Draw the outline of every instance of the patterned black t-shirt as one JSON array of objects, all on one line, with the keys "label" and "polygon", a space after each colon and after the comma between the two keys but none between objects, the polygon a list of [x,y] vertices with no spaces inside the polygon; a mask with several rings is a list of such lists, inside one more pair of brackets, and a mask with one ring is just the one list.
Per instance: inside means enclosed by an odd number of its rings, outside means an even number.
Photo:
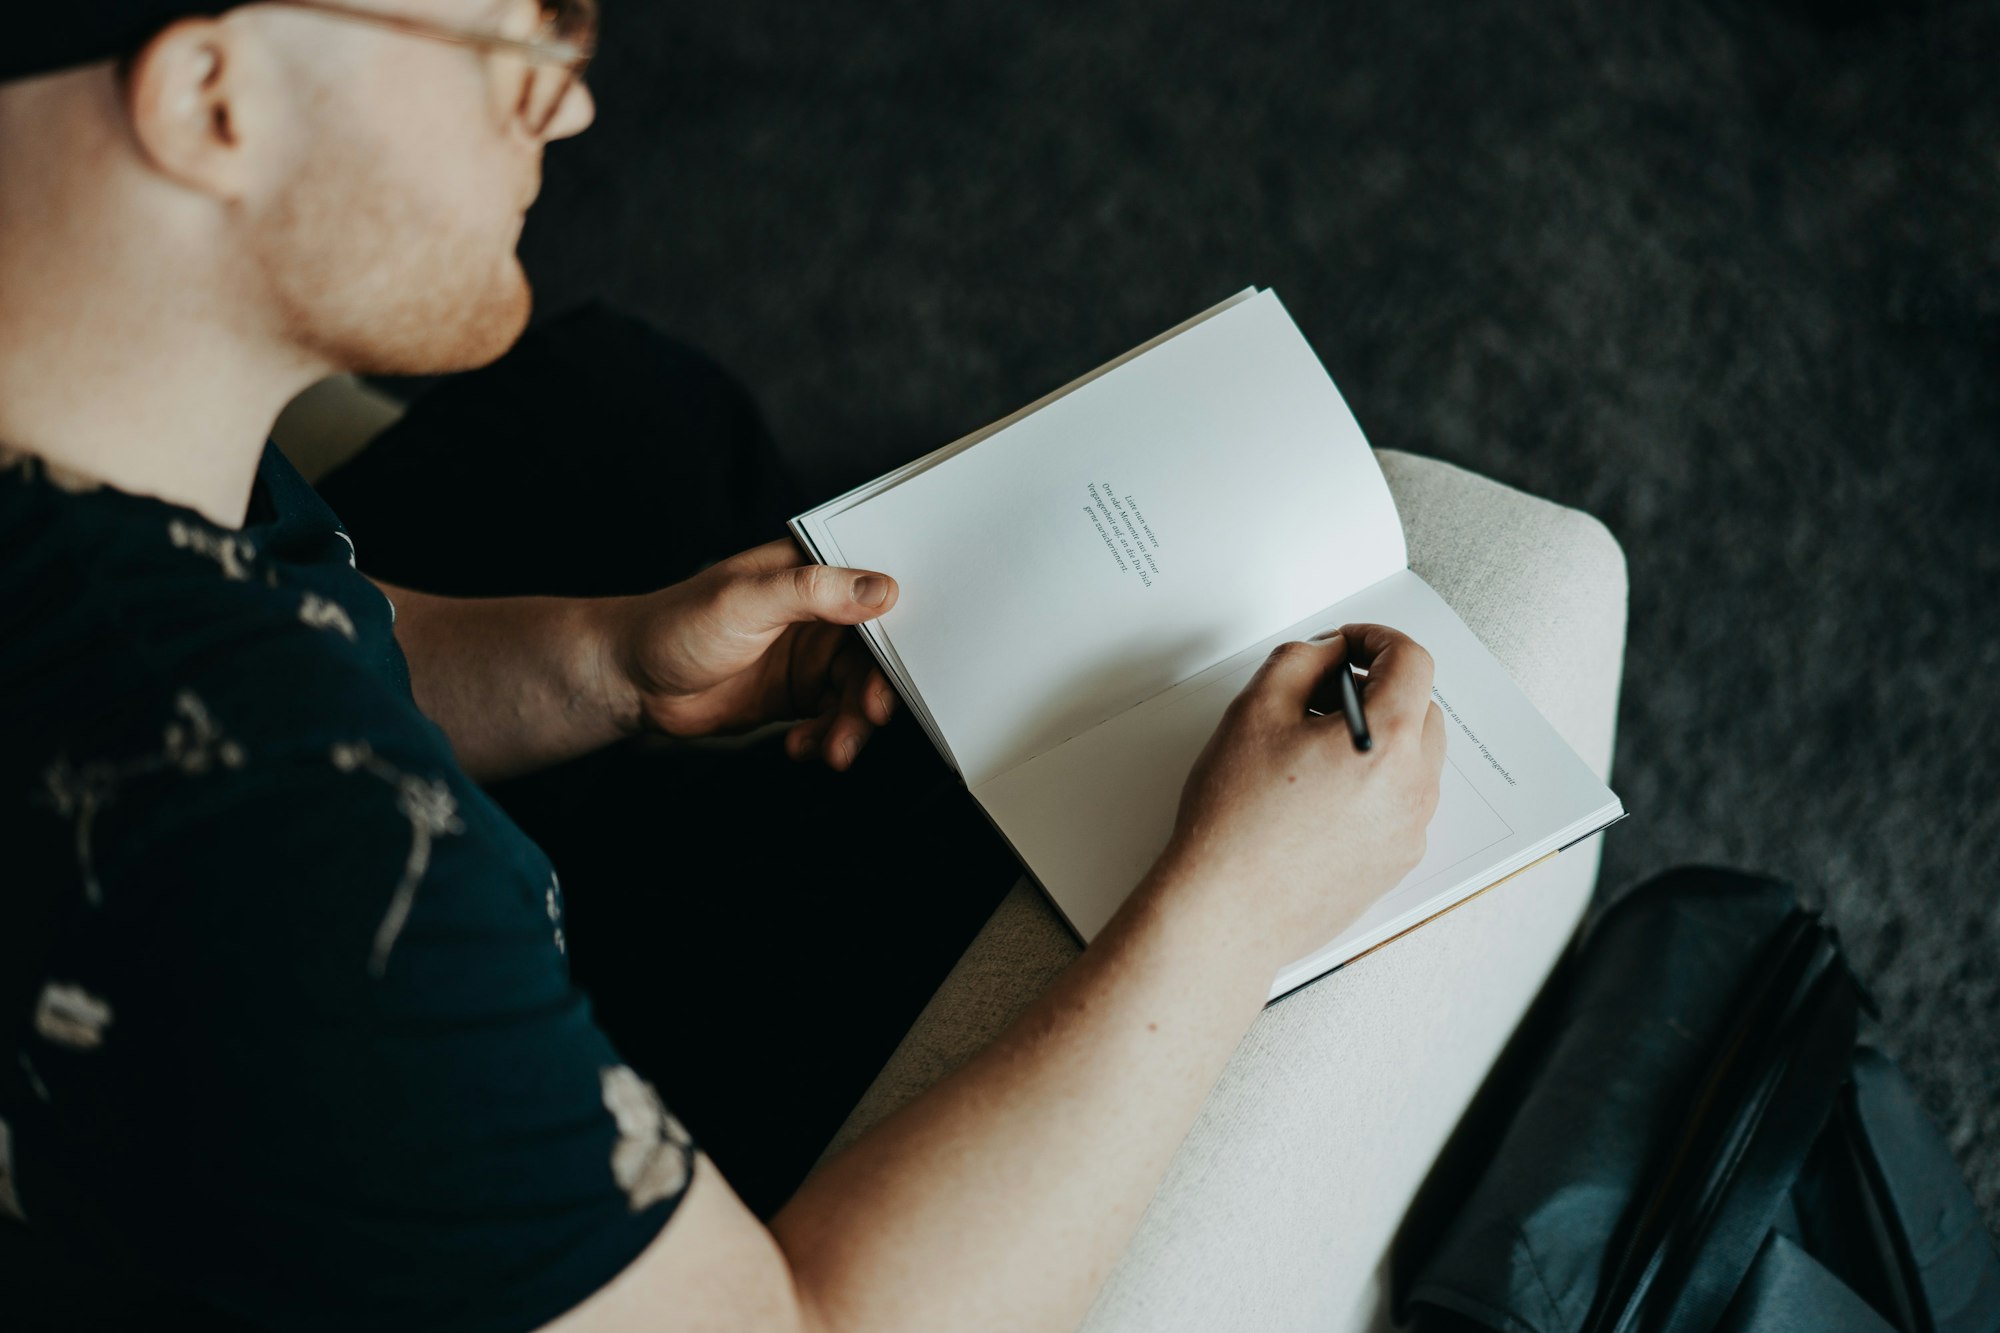
[{"label": "patterned black t-shirt", "polygon": [[305,1329],[531,1329],[574,1307],[630,1263],[661,1230],[685,1191],[694,1160],[690,1138],[598,1030],[566,967],[561,888],[545,855],[459,770],[444,734],[415,708],[388,600],[352,568],[352,547],[333,515],[278,453],[267,448],[245,528],[228,531],[181,507],[83,482],[28,456],[0,453],[0,1263],[0,1326],[119,1324],[190,1302],[251,1326]]}]

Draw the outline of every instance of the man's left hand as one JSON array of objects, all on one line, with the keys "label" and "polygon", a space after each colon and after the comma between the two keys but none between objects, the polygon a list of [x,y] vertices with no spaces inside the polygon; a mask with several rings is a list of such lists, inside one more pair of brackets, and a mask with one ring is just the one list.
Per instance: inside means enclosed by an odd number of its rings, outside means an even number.
[{"label": "man's left hand", "polygon": [[813,564],[785,537],[718,562],[685,581],[649,595],[606,600],[605,689],[642,728],[681,737],[739,733],[779,720],[802,719],[786,733],[786,752],[796,760],[820,753],[831,768],[846,770],[877,726],[887,722],[895,705],[895,693],[851,626],[875,618],[894,606],[899,589],[888,575]]}]

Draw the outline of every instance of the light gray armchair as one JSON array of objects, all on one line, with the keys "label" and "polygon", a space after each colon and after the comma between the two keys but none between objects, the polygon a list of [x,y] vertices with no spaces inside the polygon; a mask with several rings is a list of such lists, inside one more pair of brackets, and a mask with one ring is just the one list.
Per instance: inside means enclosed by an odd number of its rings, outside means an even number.
[{"label": "light gray armchair", "polygon": [[[1580,920],[1597,874],[1599,839],[1588,840],[1268,1008],[1247,1034],[1174,1161],[1133,1242],[1084,1323],[1086,1333],[1298,1333],[1386,1327],[1386,1258],[1391,1240],[1425,1174]],[[1578,754],[1608,779],[1625,636],[1626,572],[1621,548],[1598,520],[1436,460],[1383,449],[1377,453],[1404,522],[1412,565],[1463,617]],[[914,1025],[828,1150],[829,1155],[958,1066],[1001,1030],[1077,955],[1078,947],[1037,890],[1024,879],[1002,903]]]}]

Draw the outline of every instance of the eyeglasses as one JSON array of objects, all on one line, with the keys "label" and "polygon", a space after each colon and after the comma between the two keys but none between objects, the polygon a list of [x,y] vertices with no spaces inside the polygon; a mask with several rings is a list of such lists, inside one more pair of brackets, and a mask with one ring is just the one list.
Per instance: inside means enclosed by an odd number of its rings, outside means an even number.
[{"label": "eyeglasses", "polygon": [[274,3],[407,34],[488,51],[505,52],[519,57],[527,63],[526,79],[514,109],[531,137],[543,138],[573,87],[579,82],[594,55],[598,33],[598,0],[542,0],[542,23],[533,36],[523,39],[438,23],[330,0],[267,0]]}]

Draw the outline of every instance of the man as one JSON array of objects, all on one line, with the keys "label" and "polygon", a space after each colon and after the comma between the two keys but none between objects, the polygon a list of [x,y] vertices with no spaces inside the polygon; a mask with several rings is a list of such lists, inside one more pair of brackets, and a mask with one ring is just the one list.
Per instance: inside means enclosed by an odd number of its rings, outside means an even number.
[{"label": "man", "polygon": [[[866,1329],[1071,1328],[1129,1238],[1172,1153],[1282,963],[1335,933],[1419,859],[1444,749],[1424,650],[1379,625],[1278,649],[1234,705],[1190,776],[1172,843],[1111,925],[1023,1018],[984,1054],[824,1166],[761,1225],[654,1089],[673,1074],[670,1040],[638,1068],[598,1024],[568,970],[568,915],[557,868],[478,784],[548,769],[642,732],[687,739],[789,721],[787,752],[844,772],[894,705],[849,628],[895,606],[889,572],[813,568],[781,534],[656,591],[618,596],[455,598],[368,583],[338,522],[265,441],[277,410],[304,386],[338,371],[427,375],[490,363],[522,334],[530,295],[513,251],[547,143],[586,129],[594,106],[578,75],[596,31],[590,6],[461,0],[106,3],[71,5],[0,55],[0,804],[10,856],[0,957],[0,1249],[9,1319],[60,1297],[70,1324],[186,1312],[273,1328]],[[863,804],[838,834],[783,806],[753,812],[774,837],[812,826],[821,856],[868,858],[901,840],[897,808]],[[1356,754],[1339,719],[1307,716],[1305,700],[1343,655],[1363,664],[1375,749]],[[661,964],[728,941],[660,940]],[[686,826],[661,855],[688,858],[706,830]]]}]

